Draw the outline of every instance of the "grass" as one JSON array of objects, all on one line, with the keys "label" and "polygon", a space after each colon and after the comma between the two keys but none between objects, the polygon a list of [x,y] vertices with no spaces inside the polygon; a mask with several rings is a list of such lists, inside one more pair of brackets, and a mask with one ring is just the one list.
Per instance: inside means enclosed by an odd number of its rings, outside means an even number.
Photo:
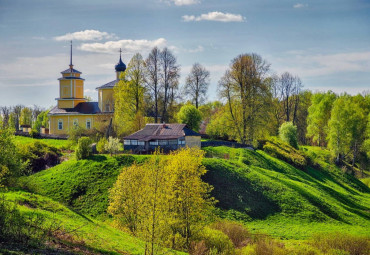
[{"label": "grass", "polygon": [[30,144],[37,140],[38,141],[40,141],[46,143],[47,145],[55,147],[59,149],[65,149],[70,147],[70,143],[72,143],[68,140],[50,139],[38,139],[29,137],[19,136],[15,136],[14,142],[18,145]]},{"label": "grass", "polygon": [[[246,225],[252,233],[264,233],[276,238],[288,240],[292,242],[296,240],[306,240],[317,233],[343,232],[355,235],[370,235],[370,188],[354,177],[343,172],[328,160],[330,156],[327,151],[313,147],[306,146],[293,154],[300,157],[304,157],[306,161],[305,165],[298,168],[261,150],[253,151],[246,149],[238,149],[226,147],[205,147],[206,157],[203,162],[208,171],[203,179],[215,187],[211,194],[218,200],[217,209],[217,214],[222,218],[239,221]],[[30,176],[21,178],[20,182],[22,187],[30,191],[49,197],[66,205],[82,215],[99,219],[106,218],[105,212],[108,205],[108,193],[122,168],[130,165],[134,162],[141,162],[151,156],[125,155],[114,157],[99,155],[80,161],[70,160],[57,166]],[[289,155],[289,148],[284,147],[284,151]]]},{"label": "grass", "polygon": [[[10,191],[3,194],[6,200],[16,203],[21,213],[26,214],[33,212],[44,216],[45,220],[42,227],[46,229],[50,229],[52,233],[52,238],[55,242],[63,244],[65,246],[73,247],[73,250],[83,249],[82,253],[87,250],[88,251],[101,254],[144,254],[145,245],[144,242],[112,227],[106,222],[102,222],[95,219],[84,216],[46,197],[21,191]],[[175,254],[175,252],[167,251],[170,254]]]}]

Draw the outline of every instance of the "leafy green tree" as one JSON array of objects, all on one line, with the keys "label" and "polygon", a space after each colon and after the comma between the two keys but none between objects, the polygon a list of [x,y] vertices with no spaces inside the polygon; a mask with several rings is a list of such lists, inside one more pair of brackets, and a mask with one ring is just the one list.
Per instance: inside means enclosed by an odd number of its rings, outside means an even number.
[{"label": "leafy green tree", "polygon": [[279,129],[279,136],[281,140],[287,143],[293,147],[297,149],[298,149],[297,134],[297,126],[296,126],[291,122],[284,122]]},{"label": "leafy green tree", "polygon": [[96,146],[97,151],[100,153],[106,153],[106,151],[105,147],[108,142],[108,140],[104,137],[102,138],[98,141],[98,142]]},{"label": "leafy green tree", "polygon": [[121,147],[120,141],[119,138],[117,138],[109,137],[108,142],[104,144],[105,151],[109,152],[112,157],[112,154],[116,154],[119,150]]},{"label": "leafy green tree", "polygon": [[313,94],[311,98],[312,104],[308,109],[308,113],[307,122],[308,123],[307,130],[307,137],[312,139],[312,141],[316,143],[320,146],[325,146],[326,139],[328,132],[328,123],[330,119],[331,114],[331,110],[333,106],[333,104],[337,97],[332,91],[329,91],[325,93],[317,93]]},{"label": "leafy green tree", "polygon": [[202,118],[201,116],[201,112],[193,105],[189,104],[182,106],[180,110],[177,115],[177,118],[178,122],[185,124],[191,129],[198,132]]},{"label": "leafy green tree", "polygon": [[114,90],[115,105],[114,120],[118,135],[126,135],[138,130],[145,125],[144,110],[144,85],[146,72],[145,63],[140,54],[136,54],[131,60],[126,71],[121,74],[120,80]]},{"label": "leafy green tree", "polygon": [[32,124],[32,110],[30,108],[26,107],[22,109],[20,115],[20,125],[27,125],[31,126]]},{"label": "leafy green tree", "polygon": [[78,160],[85,159],[91,155],[92,155],[92,150],[91,146],[92,142],[90,138],[86,137],[81,137],[78,141],[77,147],[76,150],[76,159]]},{"label": "leafy green tree", "polygon": [[40,132],[40,129],[43,125],[43,127],[48,128],[49,122],[49,118],[47,114],[48,114],[49,110],[45,111],[44,111],[39,114],[38,115],[35,122],[32,128],[38,132]]},{"label": "leafy green tree", "polygon": [[363,146],[363,150],[367,155],[368,159],[370,159],[370,114],[369,112],[367,119],[367,126],[365,134],[365,140]]}]

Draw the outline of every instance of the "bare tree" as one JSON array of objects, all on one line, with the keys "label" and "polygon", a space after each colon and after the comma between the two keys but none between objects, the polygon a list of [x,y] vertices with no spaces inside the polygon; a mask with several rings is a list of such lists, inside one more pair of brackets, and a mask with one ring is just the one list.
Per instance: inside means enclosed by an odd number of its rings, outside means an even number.
[{"label": "bare tree", "polygon": [[3,122],[3,126],[4,128],[9,126],[9,116],[11,108],[6,106],[1,106],[3,107],[0,107],[1,112],[0,113],[2,116]]},{"label": "bare tree", "polygon": [[24,107],[24,105],[18,105],[14,106],[12,110],[15,116],[15,125],[17,130],[19,129],[20,123],[20,118],[21,112]]},{"label": "bare tree", "polygon": [[168,108],[171,101],[171,95],[174,95],[174,90],[177,89],[180,69],[177,63],[176,57],[172,53],[168,48],[164,48],[160,55],[160,63],[162,72],[161,73],[161,91],[163,103],[162,106],[162,121],[167,122],[169,118],[168,113]]},{"label": "bare tree", "polygon": [[192,100],[195,104],[196,108],[198,108],[200,104],[204,102],[206,94],[208,89],[210,72],[205,69],[201,64],[197,63],[195,63],[192,68],[190,73],[186,79],[186,85],[184,88],[184,94]]},{"label": "bare tree", "polygon": [[151,93],[154,97],[154,113],[155,123],[159,122],[158,121],[159,109],[158,100],[159,102],[159,93],[160,87],[159,89],[160,73],[161,69],[160,68],[160,57],[161,53],[159,49],[156,47],[154,47],[149,54],[149,55],[145,62],[146,63],[147,71],[146,83]]},{"label": "bare tree", "polygon": [[43,111],[45,110],[39,106],[35,105],[33,105],[32,110],[32,122],[35,122],[37,118],[38,115]]}]

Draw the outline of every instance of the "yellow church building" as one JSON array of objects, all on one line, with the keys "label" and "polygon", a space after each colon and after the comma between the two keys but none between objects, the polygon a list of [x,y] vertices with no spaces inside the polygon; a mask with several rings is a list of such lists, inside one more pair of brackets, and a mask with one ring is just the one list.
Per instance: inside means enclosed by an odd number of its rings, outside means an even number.
[{"label": "yellow church building", "polygon": [[102,122],[108,121],[113,117],[114,105],[113,89],[119,79],[121,73],[126,70],[126,65],[122,62],[120,50],[120,58],[118,63],[115,67],[116,73],[116,79],[97,88],[98,92],[98,102],[88,102],[84,95],[84,80],[81,76],[81,72],[73,68],[72,59],[72,44],[71,42],[70,63],[69,68],[61,72],[62,76],[59,80],[59,96],[57,99],[57,105],[51,109],[48,115],[49,117],[49,134],[56,135],[67,135],[73,126],[79,126],[87,129],[91,129],[98,126]]}]

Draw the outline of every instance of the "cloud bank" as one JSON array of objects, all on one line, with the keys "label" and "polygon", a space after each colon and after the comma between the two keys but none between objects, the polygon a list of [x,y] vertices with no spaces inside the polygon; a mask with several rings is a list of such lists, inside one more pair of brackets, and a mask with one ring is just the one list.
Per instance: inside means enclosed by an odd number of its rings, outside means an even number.
[{"label": "cloud bank", "polygon": [[68,33],[64,35],[60,36],[54,37],[54,40],[59,41],[67,41],[71,40],[84,41],[99,41],[105,39],[111,39],[116,37],[115,34],[110,34],[106,32],[102,32],[97,30],[83,30],[85,31],[81,31],[72,33]]},{"label": "cloud bank", "polygon": [[228,22],[242,22],[246,19],[242,15],[238,14],[225,13],[216,11],[214,12],[210,12],[206,14],[202,14],[199,16],[190,15],[186,15],[182,16],[183,21],[187,22],[194,21],[209,21]]},{"label": "cloud bank", "polygon": [[308,4],[296,3],[298,4],[293,5],[293,8],[300,9],[298,8],[303,8],[308,6]]},{"label": "cloud bank", "polygon": [[199,4],[201,2],[198,0],[170,0],[170,2],[171,2],[178,6],[189,5]]}]

